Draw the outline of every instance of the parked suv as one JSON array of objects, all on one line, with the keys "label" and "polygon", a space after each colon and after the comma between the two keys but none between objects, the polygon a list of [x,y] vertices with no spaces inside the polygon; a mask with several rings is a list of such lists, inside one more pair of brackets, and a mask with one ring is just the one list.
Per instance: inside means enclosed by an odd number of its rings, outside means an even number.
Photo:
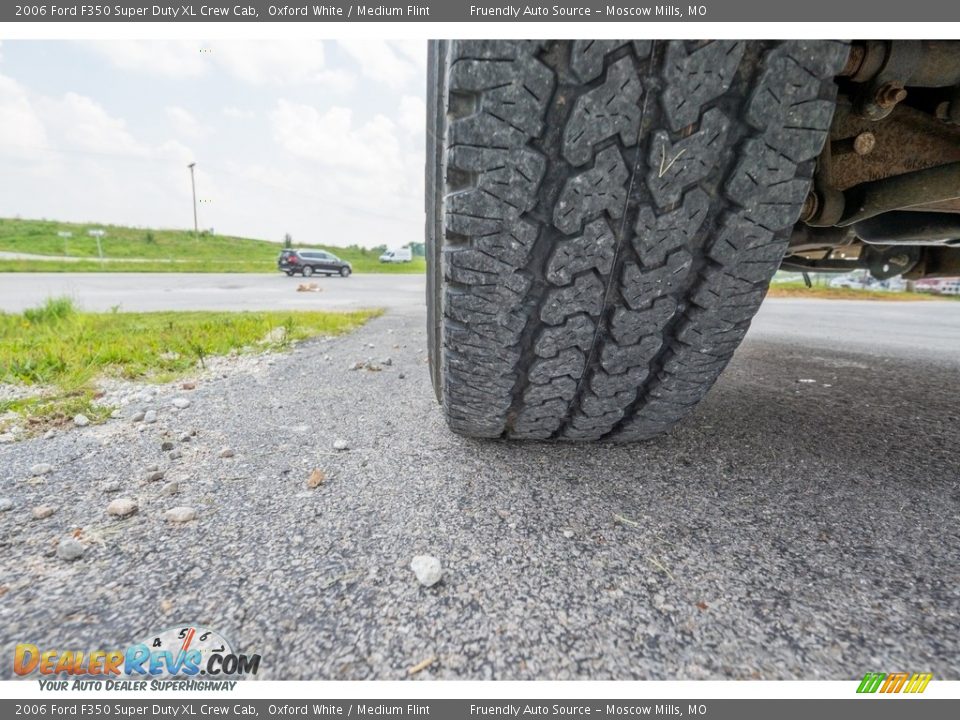
[{"label": "parked suv", "polygon": [[300,250],[283,250],[278,257],[278,269],[290,276],[299,273],[305,277],[309,277],[316,273],[331,275],[338,274],[343,277],[348,277],[352,271],[351,264],[324,250],[304,249]]}]

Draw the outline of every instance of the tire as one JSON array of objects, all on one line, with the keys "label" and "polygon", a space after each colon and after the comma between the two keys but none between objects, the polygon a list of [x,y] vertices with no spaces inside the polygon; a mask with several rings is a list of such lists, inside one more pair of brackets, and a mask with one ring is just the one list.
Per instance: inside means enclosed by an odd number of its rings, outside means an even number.
[{"label": "tire", "polygon": [[350,276],[351,272],[350,268],[344,267],[342,268],[341,268],[339,273],[341,277],[346,278]]},{"label": "tire", "polygon": [[432,379],[450,428],[467,436],[493,438],[633,441],[651,438],[669,429],[696,406],[716,380],[745,334],[784,253],[789,232],[799,215],[834,112],[836,88],[833,79],[847,59],[847,45],[828,41],[757,42],[605,41],[443,41],[431,43],[429,59],[427,189],[428,329]]},{"label": "tire", "polygon": [[304,278],[312,276],[314,272],[313,268],[310,266],[304,266],[301,272]]}]

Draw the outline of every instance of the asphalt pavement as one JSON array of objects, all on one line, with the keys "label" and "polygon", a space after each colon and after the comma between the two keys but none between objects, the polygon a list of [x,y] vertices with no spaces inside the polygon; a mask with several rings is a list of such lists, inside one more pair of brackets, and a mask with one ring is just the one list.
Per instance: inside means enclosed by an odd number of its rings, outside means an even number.
[{"label": "asphalt pavement", "polygon": [[[462,439],[446,430],[428,379],[423,312],[409,308],[389,313],[347,337],[305,343],[292,353],[200,377],[195,391],[168,386],[155,399],[127,406],[120,420],[0,447],[0,492],[14,507],[0,515],[0,655],[10,658],[18,641],[59,648],[118,648],[168,627],[191,622],[220,631],[241,652],[262,654],[262,679],[403,679],[409,668],[433,659],[414,679],[860,679],[865,672],[931,671],[936,679],[960,679],[960,353],[960,303],[860,303],[780,300],[767,303],[727,371],[697,411],[670,434],[654,441],[628,446],[491,442]],[[443,563],[443,580],[433,588],[420,587],[408,564],[416,554],[432,554]],[[56,557],[56,543],[77,530],[85,552],[77,561]],[[121,495],[139,502],[138,514],[120,521],[104,512]],[[176,504],[196,509],[196,519],[176,525],[163,517]],[[156,424],[134,423],[130,416],[148,406],[158,411]],[[55,512],[44,520],[31,519],[31,509],[46,503]],[[143,474],[154,464],[167,473],[163,481],[148,482]],[[52,473],[31,479],[35,463],[51,463]],[[316,488],[306,485],[314,468],[325,477]],[[171,400],[187,397],[191,406],[175,411]],[[374,370],[348,368],[371,359]],[[170,441],[179,460],[160,448]],[[339,437],[350,449],[332,449]]]},{"label": "asphalt pavement", "polygon": [[[325,310],[354,309],[374,306],[388,307],[398,312],[420,312],[424,303],[424,276],[413,274],[354,274],[348,278],[316,276],[306,279],[277,272],[268,274],[250,273],[0,273],[0,311],[17,312],[40,304],[50,297],[68,296],[85,310],[104,312],[117,308],[123,311],[198,310],[221,311],[263,310]],[[297,287],[313,285],[316,291],[302,292]]]}]

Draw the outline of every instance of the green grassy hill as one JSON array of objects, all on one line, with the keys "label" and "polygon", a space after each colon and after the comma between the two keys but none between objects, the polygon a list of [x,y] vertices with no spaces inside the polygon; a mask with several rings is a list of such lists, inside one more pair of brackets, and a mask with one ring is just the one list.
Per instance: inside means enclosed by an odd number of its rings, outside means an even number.
[{"label": "green grassy hill", "polygon": [[[195,239],[192,231],[148,229],[96,224],[81,224],[41,220],[0,219],[0,252],[52,256],[48,259],[11,259],[0,257],[0,271],[48,272],[55,271],[164,272],[270,272],[276,270],[276,260],[282,245],[268,241],[206,233]],[[379,251],[352,246],[347,248],[322,245],[309,245],[309,247],[322,248],[351,263],[355,272],[419,273],[425,271],[425,259],[416,256],[412,263],[388,264],[379,262]],[[105,262],[99,261],[96,239],[86,233],[92,229],[103,229],[106,234],[101,241]],[[73,237],[61,238],[58,232],[71,232]],[[61,260],[62,255],[78,260]]]}]

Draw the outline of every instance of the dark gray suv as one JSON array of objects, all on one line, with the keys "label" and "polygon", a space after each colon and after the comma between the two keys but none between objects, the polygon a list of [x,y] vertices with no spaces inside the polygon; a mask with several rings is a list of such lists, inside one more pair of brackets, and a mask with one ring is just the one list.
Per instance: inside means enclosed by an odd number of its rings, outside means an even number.
[{"label": "dark gray suv", "polygon": [[278,258],[278,269],[290,276],[299,273],[305,277],[309,277],[316,273],[328,275],[339,275],[347,278],[352,272],[351,264],[324,250],[303,249],[301,250],[283,250]]}]

